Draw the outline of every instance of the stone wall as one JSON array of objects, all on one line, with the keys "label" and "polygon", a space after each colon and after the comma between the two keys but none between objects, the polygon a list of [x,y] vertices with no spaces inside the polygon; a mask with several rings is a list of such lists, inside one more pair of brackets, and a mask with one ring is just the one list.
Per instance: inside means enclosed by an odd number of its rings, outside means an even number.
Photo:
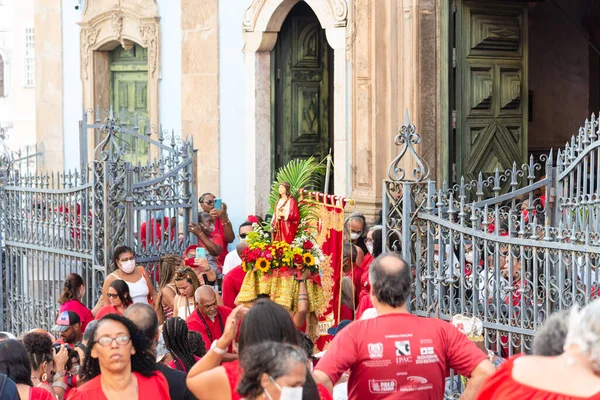
[{"label": "stone wall", "polygon": [[60,28],[62,24],[61,0],[34,0],[35,55],[36,121],[37,143],[42,145],[44,149],[44,155],[41,167],[42,171],[63,170],[64,164],[63,131],[63,104],[62,100],[63,92],[62,69],[62,32]]},{"label": "stone wall", "polygon": [[218,195],[219,191],[219,70],[218,37],[218,0],[181,0],[182,64],[181,78],[182,106],[182,134],[193,137],[195,146],[198,150],[197,166],[199,195],[205,192],[212,192]]}]

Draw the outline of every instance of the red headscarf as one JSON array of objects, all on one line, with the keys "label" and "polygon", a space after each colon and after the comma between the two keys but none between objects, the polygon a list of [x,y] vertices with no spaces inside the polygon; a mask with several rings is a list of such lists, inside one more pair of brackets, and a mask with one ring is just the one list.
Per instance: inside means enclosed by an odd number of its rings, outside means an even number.
[{"label": "red headscarf", "polygon": [[199,246],[196,244],[192,244],[184,251],[182,255],[182,259],[185,260],[185,256],[188,252],[192,250],[196,250]]}]

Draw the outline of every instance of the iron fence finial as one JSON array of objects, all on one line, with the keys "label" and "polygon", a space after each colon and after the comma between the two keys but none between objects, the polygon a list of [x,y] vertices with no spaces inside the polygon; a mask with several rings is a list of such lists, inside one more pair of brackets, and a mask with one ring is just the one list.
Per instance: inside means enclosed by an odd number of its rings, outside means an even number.
[{"label": "iron fence finial", "polygon": [[[394,143],[401,148],[398,155],[389,166],[388,171],[388,177],[393,181],[406,181],[421,182],[425,180],[429,177],[430,170],[428,163],[416,152],[415,145],[421,144],[421,135],[417,133],[415,125],[411,124],[407,108],[405,111],[404,125],[399,128],[398,133],[394,139]],[[411,159],[407,165],[417,165],[412,170],[412,179],[407,178],[405,168],[403,164],[405,162],[404,158],[407,152]]]}]

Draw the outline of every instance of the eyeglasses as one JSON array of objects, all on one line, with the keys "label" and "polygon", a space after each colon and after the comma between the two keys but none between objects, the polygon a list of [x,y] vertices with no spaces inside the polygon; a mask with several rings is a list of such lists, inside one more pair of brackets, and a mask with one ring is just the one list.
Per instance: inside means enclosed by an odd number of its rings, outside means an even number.
[{"label": "eyeglasses", "polygon": [[120,262],[124,263],[123,262],[131,261],[135,261],[136,258],[134,257],[130,257],[128,258],[120,259]]},{"label": "eyeglasses", "polygon": [[107,293],[107,297],[110,298],[116,298],[120,296],[117,294]]},{"label": "eyeglasses", "polygon": [[115,340],[118,346],[119,345],[127,345],[130,341],[131,340],[130,336],[124,335],[123,336],[119,336],[114,338],[105,336],[100,338],[95,342],[99,344],[99,345],[103,347],[107,347],[111,345]]},{"label": "eyeglasses", "polygon": [[208,205],[212,205],[214,204],[214,200],[206,200],[201,203],[203,203]]}]

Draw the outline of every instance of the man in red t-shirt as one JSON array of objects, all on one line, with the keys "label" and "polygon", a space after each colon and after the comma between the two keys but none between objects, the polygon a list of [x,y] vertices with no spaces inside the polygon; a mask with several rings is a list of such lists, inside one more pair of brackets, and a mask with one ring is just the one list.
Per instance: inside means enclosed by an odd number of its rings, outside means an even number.
[{"label": "man in red t-shirt", "polygon": [[349,400],[368,399],[440,399],[444,397],[445,379],[451,367],[470,379],[462,398],[473,399],[484,379],[494,372],[494,368],[484,352],[448,322],[432,318],[422,318],[409,313],[405,304],[412,288],[412,276],[409,268],[399,256],[393,253],[386,253],[377,258],[370,266],[371,297],[378,314],[376,318],[353,322],[335,336],[326,353],[317,365],[314,374],[315,382],[324,384],[330,391],[345,371],[350,370],[348,385],[348,396]]},{"label": "man in red t-shirt", "polygon": [[204,193],[199,199],[199,203],[203,211],[210,214],[214,219],[214,226],[215,228],[214,233],[220,235],[224,241],[224,245],[218,257],[220,265],[222,265],[228,252],[227,245],[235,240],[235,235],[232,228],[232,225],[227,213],[227,206],[224,202],[222,205],[222,209],[220,210],[215,209],[214,204],[215,196],[211,193]]},{"label": "man in red t-shirt", "polygon": [[[212,348],[223,334],[226,320],[233,310],[228,307],[218,305],[217,300],[216,293],[212,287],[208,286],[202,286],[195,291],[195,309],[186,320],[189,330],[198,332],[202,335],[207,351]],[[224,355],[223,361],[231,361],[237,359],[237,354],[233,354],[232,345],[229,346],[228,353]]]},{"label": "man in red t-shirt", "polygon": [[[226,274],[223,280],[222,287],[222,297],[224,305],[232,309],[236,308],[235,302],[236,298],[240,291],[246,274],[240,264]],[[245,248],[247,247],[247,242],[243,241],[237,245],[236,250],[240,256]]]},{"label": "man in red t-shirt", "polygon": [[198,217],[199,219],[199,224],[191,223],[188,228],[190,232],[197,236],[198,240],[198,246],[206,249],[206,258],[209,263],[210,268],[214,270],[217,274],[221,272],[222,264],[219,259],[222,250],[226,245],[224,239],[220,234],[216,233],[215,220],[211,215],[205,212],[201,212]]}]

